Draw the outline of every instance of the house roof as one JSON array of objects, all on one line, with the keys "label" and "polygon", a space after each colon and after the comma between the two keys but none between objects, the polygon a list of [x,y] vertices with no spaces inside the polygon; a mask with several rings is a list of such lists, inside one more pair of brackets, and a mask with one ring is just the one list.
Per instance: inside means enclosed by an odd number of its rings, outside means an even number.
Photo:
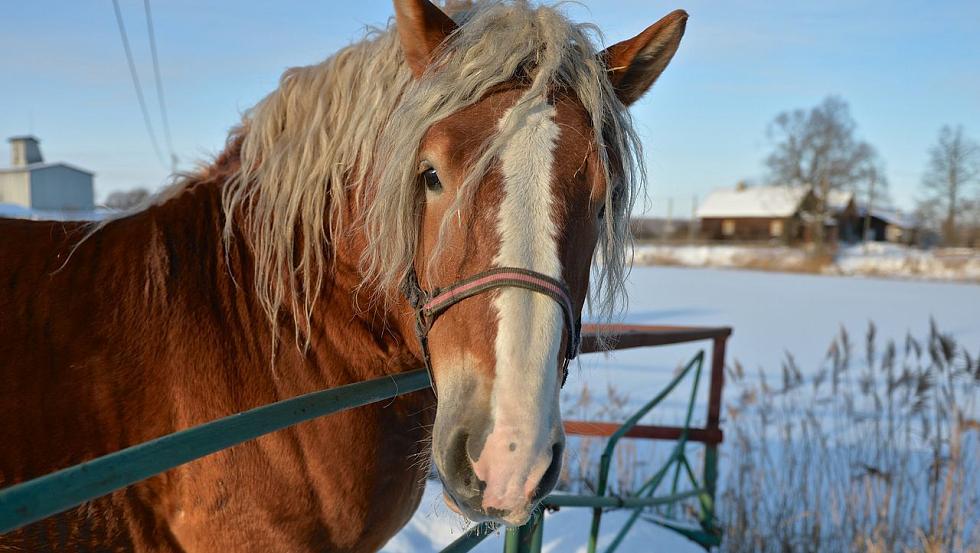
[{"label": "house roof", "polygon": [[741,217],[788,217],[797,212],[809,192],[809,188],[803,187],[777,186],[757,187],[716,189],[709,194],[697,209],[696,214],[699,218]]},{"label": "house roof", "polygon": [[[907,229],[915,226],[912,218],[894,209],[872,207],[870,215],[873,217],[881,220],[887,224]],[[858,207],[858,213],[859,217],[865,217],[867,213],[867,207],[862,205]]]},{"label": "house roof", "polygon": [[11,173],[44,169],[54,167],[64,167],[72,170],[90,175],[94,175],[94,173],[92,172],[64,162],[41,162],[37,163],[32,163],[25,166],[4,168],[0,168],[0,173]]},{"label": "house roof", "polygon": [[841,212],[847,209],[847,208],[854,198],[854,191],[836,190],[830,190],[826,200],[826,205],[829,212],[836,213]]}]

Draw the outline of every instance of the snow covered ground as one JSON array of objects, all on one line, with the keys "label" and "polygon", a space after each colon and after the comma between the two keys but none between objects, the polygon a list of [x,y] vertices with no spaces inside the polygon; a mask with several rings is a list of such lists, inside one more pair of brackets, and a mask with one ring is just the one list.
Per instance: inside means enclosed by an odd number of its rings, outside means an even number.
[{"label": "snow covered ground", "polygon": [[842,246],[830,263],[814,261],[802,249],[783,246],[712,245],[665,245],[649,244],[637,245],[634,252],[637,265],[665,265],[695,267],[743,268],[858,276],[874,276],[974,282],[980,282],[980,251],[962,248],[940,248],[924,250],[889,243],[870,243],[866,245]]},{"label": "snow covered ground", "polygon": [[0,217],[39,220],[69,221],[80,220],[100,220],[106,217],[110,212],[101,208],[93,211],[64,211],[42,210],[31,209],[20,205],[5,203],[0,203]]},{"label": "snow covered ground", "polygon": [[980,282],[980,252],[965,248],[942,248],[926,251],[893,244],[871,243],[866,246],[858,245],[843,248],[838,254],[834,264],[827,272],[848,275],[870,275]]},{"label": "snow covered ground", "polygon": [[[438,483],[430,483],[423,498],[421,506],[409,524],[384,547],[383,553],[416,553],[437,552],[462,535],[469,524],[446,508],[441,498],[441,491]],[[582,553],[586,551],[585,542],[591,522],[591,509],[566,508],[558,512],[546,514],[544,530],[543,553]],[[662,551],[666,553],[691,551],[704,552],[679,535],[664,531],[653,525],[642,521],[635,524],[617,551],[624,553]],[[600,551],[612,540],[627,518],[627,512],[607,512],[602,519],[599,546]],[[505,530],[499,529],[485,539],[473,551],[479,553],[499,553],[503,551]]]},{"label": "snow covered ground", "polygon": [[[972,351],[980,350],[980,285],[975,284],[761,272],[740,270],[636,267],[630,276],[630,305],[625,320],[638,324],[729,325],[735,329],[728,348],[727,361],[738,359],[747,370],[763,369],[777,375],[784,352],[792,352],[803,371],[816,371],[834,335],[842,325],[855,336],[862,336],[869,320],[877,324],[879,338],[901,340],[909,330],[916,336],[927,335],[930,317]],[[600,397],[608,384],[629,392],[630,405],[638,405],[658,391],[671,376],[676,367],[690,358],[700,346],[683,345],[661,348],[629,350],[612,354],[583,356],[579,367],[573,369],[562,398],[567,404],[575,399],[586,385]],[[421,506],[412,520],[383,550],[389,553],[438,551],[459,536],[467,525],[443,505],[438,483],[430,482]],[[567,508],[545,519],[546,552],[583,552],[590,519],[589,510]],[[695,552],[701,549],[682,538],[648,523],[639,522],[620,552]],[[645,423],[677,424],[686,390],[680,387],[662,409],[655,410]],[[603,520],[603,534],[608,541],[621,525],[626,513],[609,513]],[[476,551],[502,551],[502,535],[489,537]],[[703,387],[696,415],[703,422],[707,396]],[[721,474],[725,473],[725,451],[723,445]]]}]

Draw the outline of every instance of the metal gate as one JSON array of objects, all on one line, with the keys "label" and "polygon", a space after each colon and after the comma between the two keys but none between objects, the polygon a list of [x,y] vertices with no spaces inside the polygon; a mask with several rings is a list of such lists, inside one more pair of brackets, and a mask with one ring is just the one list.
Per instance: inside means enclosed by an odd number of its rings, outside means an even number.
[{"label": "metal gate", "polygon": [[[692,428],[690,424],[706,355],[702,349],[666,387],[622,424],[570,420],[564,423],[567,435],[608,437],[600,462],[596,495],[552,494],[541,502],[546,509],[584,507],[593,509],[588,552],[595,553],[603,512],[612,509],[627,509],[633,512],[605,551],[612,552],[649,507],[666,506],[667,516],[648,520],[686,536],[707,549],[720,543],[721,533],[715,522],[715,497],[717,478],[718,446],[723,438],[719,423],[721,405],[725,348],[731,329],[723,326],[714,328],[628,325],[585,325],[581,353],[601,352],[599,334],[606,338],[607,351],[712,340],[707,420],[704,428]],[[384,400],[431,386],[424,369],[321,391],[249,410],[143,443],[0,490],[0,533],[8,532],[79,505],[191,461],[303,421]],[[617,444],[623,437],[677,441],[668,459],[638,490],[626,498],[607,494],[611,460]],[[694,378],[684,424],[680,427],[640,425],[638,421],[656,406],[685,378]],[[507,553],[536,553],[541,551],[544,519],[540,509],[524,527],[507,529],[504,548]],[[488,524],[478,524],[444,549],[443,553],[469,551],[495,530]],[[671,519],[671,506],[687,498],[697,498],[700,506],[696,528]],[[687,456],[686,447],[691,442],[705,444],[704,467],[699,479]],[[669,492],[660,492],[673,469]],[[689,488],[679,492],[681,482],[687,482]]]}]

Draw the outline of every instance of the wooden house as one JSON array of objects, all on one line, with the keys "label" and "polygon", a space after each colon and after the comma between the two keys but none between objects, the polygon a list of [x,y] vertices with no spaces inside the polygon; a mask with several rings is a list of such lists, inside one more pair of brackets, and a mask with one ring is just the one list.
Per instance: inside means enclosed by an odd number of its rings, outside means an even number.
[{"label": "wooden house", "polygon": [[695,211],[700,223],[701,238],[712,240],[751,241],[775,241],[783,243],[790,243],[803,240],[805,236],[805,214],[813,209],[815,201],[814,195],[809,187],[770,186],[764,187],[748,187],[741,185],[734,188],[713,190]]}]

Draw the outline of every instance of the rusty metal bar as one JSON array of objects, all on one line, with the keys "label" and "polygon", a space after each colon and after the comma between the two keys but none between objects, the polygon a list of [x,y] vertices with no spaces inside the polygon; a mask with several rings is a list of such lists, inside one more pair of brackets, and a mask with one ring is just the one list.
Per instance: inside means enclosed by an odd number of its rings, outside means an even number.
[{"label": "rusty metal bar", "polygon": [[[712,366],[709,393],[708,409],[706,427],[711,430],[720,430],[720,414],[724,381],[724,368],[726,344],[730,332],[725,335],[714,338],[711,362]],[[710,527],[713,521],[709,519],[713,515],[718,475],[717,467],[718,461],[718,444],[707,444],[705,451],[705,456],[703,474],[703,481],[712,502],[711,508],[702,508],[703,524]]]},{"label": "rusty metal bar", "polygon": [[708,412],[706,424],[707,428],[714,429],[719,428],[720,414],[722,395],[722,390],[724,383],[724,365],[726,345],[727,338],[730,334],[730,329],[727,335],[714,337],[711,361],[711,373],[709,393]]},{"label": "rusty metal bar", "polygon": [[[607,437],[611,435],[620,428],[620,424],[613,423],[571,420],[563,422],[566,434],[582,436]],[[684,429],[680,427],[645,425],[638,425],[627,431],[624,437],[632,438],[673,441],[680,439]],[[688,432],[688,441],[709,444],[717,444],[723,442],[723,433],[720,429],[692,428]]]},{"label": "rusty metal bar", "polygon": [[[732,332],[731,327],[689,327],[654,325],[630,325],[616,324],[600,325],[588,324],[583,326],[583,333],[581,349],[582,353],[592,353],[613,350],[684,343],[710,339],[716,341],[720,340],[724,341]],[[607,342],[608,348],[601,347],[603,338]]]}]

